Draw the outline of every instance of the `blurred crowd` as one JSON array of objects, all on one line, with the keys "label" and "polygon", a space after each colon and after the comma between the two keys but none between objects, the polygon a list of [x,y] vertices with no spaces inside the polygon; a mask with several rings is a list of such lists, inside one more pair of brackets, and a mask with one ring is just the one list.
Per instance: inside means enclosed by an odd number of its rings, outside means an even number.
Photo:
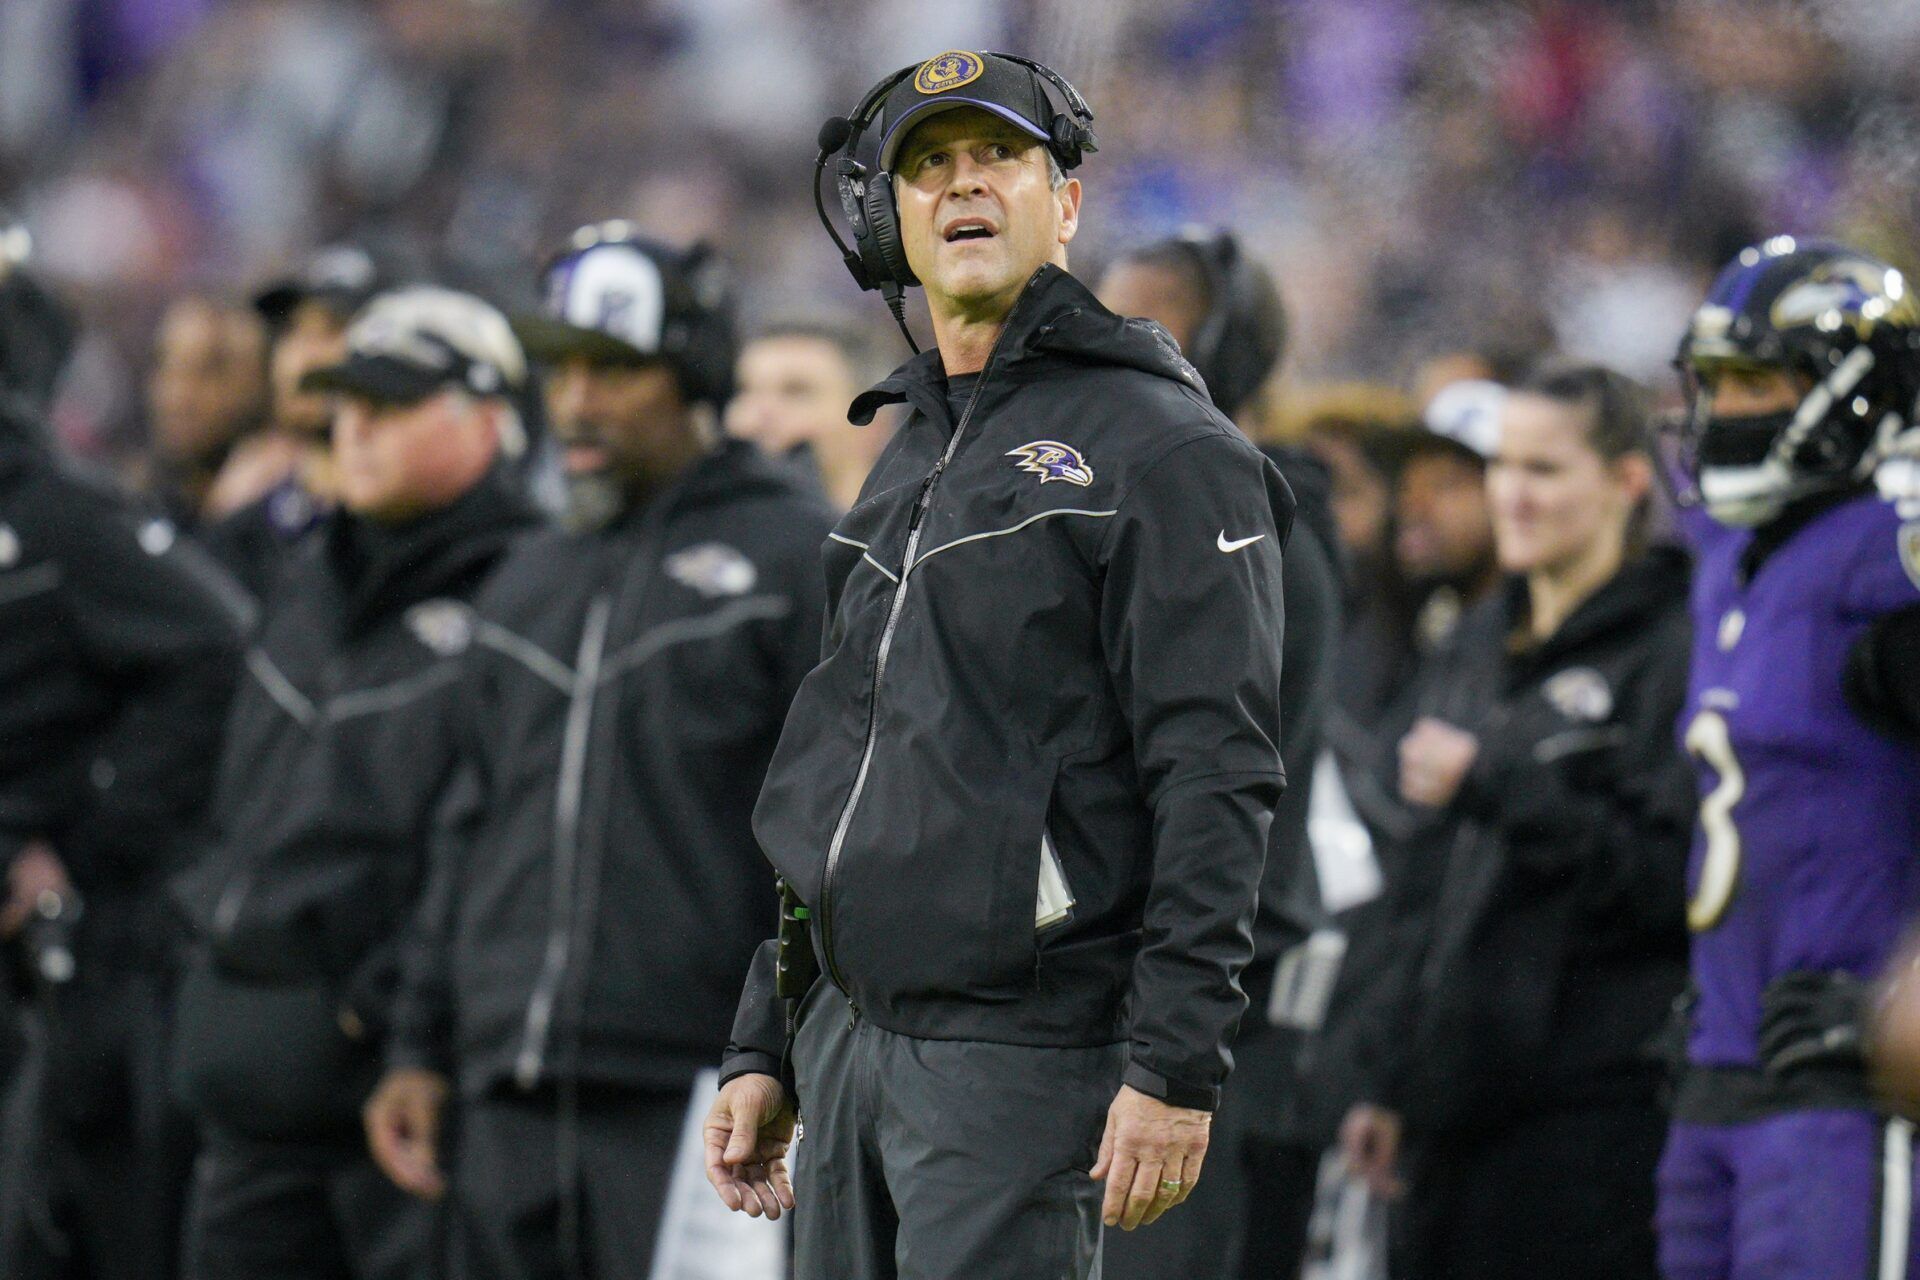
[{"label": "blurred crowd", "polygon": [[[742,340],[701,338],[669,360],[674,436],[635,466],[674,474],[727,460],[726,502],[763,490],[783,507],[760,565],[818,542],[887,442],[887,425],[849,427],[846,405],[904,355],[881,309],[852,290],[816,223],[807,187],[816,121],[848,106],[878,73],[946,44],[1039,53],[1094,103],[1100,140],[1073,266],[1116,310],[1159,318],[1303,496],[1297,541],[1317,548],[1330,644],[1296,781],[1309,889],[1276,903],[1290,950],[1256,960],[1273,1045],[1248,1040],[1231,1093],[1259,1104],[1222,1122],[1216,1181],[1278,1200],[1273,1230],[1249,1238],[1238,1207],[1197,1201],[1163,1256],[1113,1249],[1115,1276],[1213,1275],[1177,1249],[1230,1248],[1246,1274],[1386,1275],[1378,1207],[1399,1194],[1401,1125],[1425,1126],[1412,1168],[1460,1169],[1527,1106],[1582,1110],[1586,1127],[1524,1140],[1506,1173],[1416,1203],[1435,1250],[1509,1206],[1461,1204],[1527,1181],[1535,1141],[1592,1157],[1575,1170],[1607,1212],[1652,1215],[1651,1167],[1663,1130],[1652,1041],[1685,977],[1682,879],[1695,799],[1671,731],[1684,678],[1684,579],[1644,429],[1671,390],[1674,347],[1718,267],[1765,232],[1820,229],[1912,266],[1920,227],[1920,7],[1867,0],[1171,0],[963,0],[934,9],[868,0],[14,0],[0,10],[0,204],[0,279],[74,315],[72,351],[11,386],[71,451],[139,491],[139,542],[191,543],[245,591],[181,573],[211,635],[202,658],[250,690],[204,742],[181,729],[180,750],[220,761],[217,818],[270,842],[306,775],[264,724],[276,707],[304,728],[333,714],[294,686],[346,678],[306,644],[336,622],[288,579],[318,530],[349,587],[373,564],[424,573],[420,549],[329,532],[331,509],[386,519],[340,467],[358,432],[342,403],[385,412],[452,384],[484,449],[436,512],[461,510],[501,474],[500,530],[534,529],[566,508],[573,534],[606,535],[608,574],[657,550],[614,513],[581,523],[580,454],[621,452],[608,424],[660,414],[585,330],[654,359],[664,344],[567,311],[577,276],[538,267],[634,243],[692,327],[737,312]],[[1539,684],[1499,602],[1555,554],[1556,519],[1599,548],[1610,609],[1564,645],[1649,699],[1624,764],[1644,864],[1615,886],[1629,924],[1575,935],[1574,960],[1496,948],[1498,966],[1565,965],[1577,992],[1553,1016],[1596,1028],[1540,1072],[1540,1096],[1477,1113],[1476,1086],[1408,1061],[1403,1043],[1471,1041],[1476,1029],[1410,1012],[1405,965],[1464,891],[1431,869],[1437,810],[1458,824],[1452,724],[1494,740],[1530,731],[1494,714]],[[398,1194],[366,1161],[357,1110],[378,1082],[384,1175],[426,1200],[443,1191],[432,1152],[441,1099],[470,1085],[468,1146],[512,1184],[522,1147],[594,1190],[592,1133],[673,1150],[685,1096],[642,1118],[538,1059],[522,1085],[560,1129],[482,1128],[482,1102],[522,1067],[502,1049],[496,1079],[467,1080],[473,1049],[407,1006],[435,983],[463,993],[459,938],[444,971],[356,936],[351,997],[321,1011],[354,1046],[325,1093],[325,1150],[328,1212],[353,1223]],[[200,954],[113,959],[142,978],[111,1006],[137,1117],[62,1116],[82,1151],[103,1132],[139,1129],[138,1185],[87,1200],[114,1157],[77,1156],[37,1207],[71,1258],[112,1238],[121,1212],[170,1266],[196,1147],[196,1196],[240,1221],[286,1152],[226,1124],[217,1080],[196,1094],[200,1126],[164,1098],[175,981],[221,968]],[[795,586],[792,607],[721,671],[695,670],[653,739],[732,744],[704,770],[618,756],[636,808],[743,842],[749,798],[710,790],[763,766],[823,605]],[[501,614],[492,641],[416,607],[479,588],[465,561],[402,601],[346,595],[437,652],[439,626],[560,688],[549,741],[502,713],[492,750],[543,778],[606,746],[573,722],[597,650],[544,671],[526,648],[568,654]],[[1542,515],[1524,500],[1487,483],[1497,436],[1515,422],[1605,480]],[[525,572],[524,613],[575,609],[638,645],[651,631],[509,554],[504,533],[484,553]],[[623,1087],[657,1091],[709,1061],[701,1029],[650,1055],[609,1069]],[[662,565],[704,603],[748,594],[759,580],[715,554]],[[724,885],[738,936],[771,932],[771,878]],[[15,853],[13,900],[71,888],[32,842]],[[216,876],[197,892],[203,932],[224,937],[246,897]],[[224,994],[202,1036],[281,1025]],[[377,745],[381,782],[458,743]],[[522,321],[544,305],[576,345],[540,350]],[[738,986],[734,952],[670,986]],[[27,1018],[12,1056],[45,1069],[46,1029]],[[391,936],[425,890],[410,879],[378,923]],[[1661,671],[1613,669],[1615,644],[1665,655]],[[563,1207],[526,1231],[581,1246]],[[1651,1275],[1650,1224],[1615,1271]],[[328,840],[403,839],[331,817]],[[425,1250],[418,1221],[367,1249]],[[759,718],[710,728],[699,716],[739,702]],[[236,875],[182,836],[177,861]],[[612,887],[647,906],[686,885]],[[712,305],[708,272],[724,270],[738,307]],[[311,669],[282,676],[275,644],[292,645]],[[19,297],[15,335],[51,331]],[[365,382],[398,357],[415,385]],[[273,984],[286,957],[266,956],[246,982]],[[505,1199],[491,1207],[503,1242],[520,1227]],[[4,1196],[34,1173],[0,1160]],[[430,281],[456,303],[395,295]],[[129,897],[147,945],[165,932]],[[627,1200],[664,1201],[664,1173]],[[616,928],[605,965],[633,963]],[[373,662],[397,688],[416,674]]]},{"label": "blurred crowd", "polygon": [[1662,371],[1684,312],[1717,264],[1766,231],[1820,227],[1899,261],[1913,239],[1920,122],[1912,72],[1920,35],[1914,6],[1866,0],[1520,0],[1179,0],[1175,3],[967,0],[930,9],[865,0],[543,3],[538,0],[15,0],[0,17],[0,189],[39,237],[46,270],[80,299],[90,335],[60,411],[61,432],[85,451],[124,456],[149,430],[139,389],[157,313],[181,289],[242,289],[286,269],[312,246],[346,237],[379,242],[507,305],[526,301],[526,262],[580,221],[627,215],[669,240],[708,239],[735,262],[754,315],[866,317],[830,256],[817,252],[805,183],[814,122],[847,105],[883,69],[947,44],[1041,50],[1099,106],[1099,181],[1082,262],[1195,220],[1231,226],[1285,278],[1295,329],[1288,383],[1369,377],[1404,384],[1440,333],[1519,356],[1555,348],[1647,377]]}]

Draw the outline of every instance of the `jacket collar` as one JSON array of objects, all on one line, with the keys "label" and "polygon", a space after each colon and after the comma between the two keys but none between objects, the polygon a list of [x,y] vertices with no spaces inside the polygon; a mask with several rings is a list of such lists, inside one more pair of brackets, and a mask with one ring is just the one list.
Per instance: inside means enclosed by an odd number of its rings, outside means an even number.
[{"label": "jacket collar", "polygon": [[[1204,383],[1163,327],[1151,321],[1119,317],[1104,307],[1079,279],[1054,264],[1044,264],[1034,273],[1014,305],[996,347],[995,359],[1004,365],[1054,359],[1129,368],[1183,383],[1205,394]],[[932,347],[899,366],[894,372],[856,398],[849,409],[849,421],[865,426],[884,405],[906,402],[936,418],[945,418],[945,372],[938,349]]]},{"label": "jacket collar", "polygon": [[534,523],[534,511],[499,467],[467,493],[447,507],[400,526],[381,526],[339,511],[329,521],[322,553],[344,599],[346,631],[357,632],[416,603],[456,587],[468,575],[500,553],[508,541]]},{"label": "jacket collar", "polygon": [[[1631,560],[1568,616],[1555,633],[1522,654],[1523,658],[1535,664],[1549,664],[1597,638],[1637,624],[1661,609],[1686,599],[1690,574],[1690,561],[1684,550],[1660,543]],[[1525,579],[1515,576],[1504,582],[1504,611],[1508,633],[1526,617],[1528,605]]]}]

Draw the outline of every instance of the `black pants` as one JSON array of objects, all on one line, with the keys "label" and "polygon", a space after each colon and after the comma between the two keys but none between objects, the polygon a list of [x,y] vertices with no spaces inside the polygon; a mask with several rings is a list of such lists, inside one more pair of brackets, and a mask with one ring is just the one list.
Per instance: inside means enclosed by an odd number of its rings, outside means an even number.
[{"label": "black pants", "polygon": [[690,1094],[591,1087],[569,1093],[547,1088],[529,1096],[507,1091],[461,1106],[455,1138],[450,1195],[450,1273],[454,1280],[648,1280],[654,1246]]},{"label": "black pants", "polygon": [[978,1042],[923,1040],[891,1033],[864,1019],[854,1024],[845,998],[823,981],[810,998],[793,1051],[805,1133],[794,1156],[795,1280],[1092,1280],[1098,1276],[1103,1185],[1088,1177],[1125,1062],[1125,1044],[1080,1048],[1038,1048]]},{"label": "black pants", "polygon": [[422,1280],[434,1275],[435,1209],[397,1189],[375,1166],[356,1134],[342,1134],[337,1142],[270,1142],[206,1129],[196,1167],[182,1267],[185,1280]]},{"label": "black pants", "polygon": [[8,1083],[0,1134],[0,1280],[168,1280],[179,1248],[180,1194],[192,1153],[192,1130],[172,1103],[166,1085],[167,1038],[165,981],[157,975],[88,964],[85,955],[74,984],[19,1011],[25,1046]]},{"label": "black pants", "polygon": [[1300,1272],[1321,1152],[1281,1144],[1258,1119],[1282,1104],[1271,1092],[1293,1087],[1297,1040],[1290,1034],[1260,1024],[1244,1026],[1235,1048],[1236,1067],[1215,1114],[1200,1182],[1185,1202],[1148,1227],[1106,1234],[1104,1280],[1165,1280],[1169,1277],[1214,1280],[1290,1280]]},{"label": "black pants", "polygon": [[1395,1275],[1413,1280],[1655,1280],[1654,1175],[1665,1134],[1664,1117],[1650,1101],[1568,1110],[1530,1117],[1495,1130],[1467,1135],[1434,1135],[1419,1142],[1409,1163],[1410,1189],[1403,1208],[1396,1214]]}]

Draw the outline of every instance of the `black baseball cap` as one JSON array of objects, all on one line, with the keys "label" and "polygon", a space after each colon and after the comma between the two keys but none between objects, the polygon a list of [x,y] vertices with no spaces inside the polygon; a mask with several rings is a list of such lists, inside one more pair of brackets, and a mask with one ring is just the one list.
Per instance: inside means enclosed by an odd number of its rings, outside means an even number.
[{"label": "black baseball cap", "polygon": [[689,398],[723,405],[731,395],[731,370],[736,351],[732,292],[724,265],[708,246],[674,247],[648,237],[630,222],[615,220],[581,227],[546,268],[541,312],[514,316],[513,328],[533,360],[556,363],[575,357],[618,364],[665,363],[676,371]]},{"label": "black baseball cap", "polygon": [[344,318],[358,313],[376,294],[400,284],[400,275],[391,263],[369,246],[355,243],[333,243],[314,252],[295,271],[269,283],[253,297],[253,306],[271,326],[282,326],[303,301],[319,301]]},{"label": "black baseball cap", "polygon": [[409,402],[423,399],[447,387],[458,387],[478,396],[513,395],[523,388],[526,378],[526,357],[505,316],[472,294],[431,286],[412,286],[377,296],[354,321],[347,334],[348,356],[342,363],[308,372],[299,383],[302,390],[356,395],[382,401]]},{"label": "black baseball cap", "polygon": [[1066,103],[1056,106],[1049,97],[1046,78],[1025,64],[998,54],[948,50],[924,61],[911,75],[903,77],[887,95],[878,117],[879,168],[889,172],[911,127],[931,117],[963,106],[981,109],[995,115],[1051,147],[1064,167],[1072,167],[1078,156],[1070,160],[1054,134],[1054,121],[1067,114]]}]

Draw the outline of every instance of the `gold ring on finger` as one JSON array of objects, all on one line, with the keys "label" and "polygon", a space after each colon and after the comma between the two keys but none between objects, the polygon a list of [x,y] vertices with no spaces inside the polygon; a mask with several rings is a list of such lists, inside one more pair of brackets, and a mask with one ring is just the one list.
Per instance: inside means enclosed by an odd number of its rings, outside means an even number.
[{"label": "gold ring on finger", "polygon": [[1159,1188],[1162,1192],[1169,1193],[1175,1193],[1182,1189],[1183,1183],[1178,1180],[1170,1180],[1162,1179],[1159,1183]]}]

